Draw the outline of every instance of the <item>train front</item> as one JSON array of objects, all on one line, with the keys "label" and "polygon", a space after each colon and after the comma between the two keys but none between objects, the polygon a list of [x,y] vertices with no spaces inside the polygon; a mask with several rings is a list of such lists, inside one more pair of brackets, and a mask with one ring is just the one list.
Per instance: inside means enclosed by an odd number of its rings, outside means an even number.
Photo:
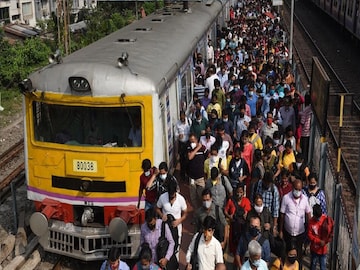
[{"label": "train front", "polygon": [[[116,245],[121,248],[122,258],[133,258],[137,253],[140,235],[140,225],[145,220],[143,211],[136,208],[138,198],[139,178],[142,158],[153,158],[153,112],[152,95],[141,93],[149,84],[127,71],[120,71],[114,67],[90,67],[85,64],[55,64],[33,74],[21,83],[20,88],[24,95],[26,158],[26,168],[29,199],[34,201],[37,211],[29,218],[32,231],[40,237],[40,242],[45,250],[87,261],[104,259],[110,246]],[[124,89],[133,89],[133,96]]]}]

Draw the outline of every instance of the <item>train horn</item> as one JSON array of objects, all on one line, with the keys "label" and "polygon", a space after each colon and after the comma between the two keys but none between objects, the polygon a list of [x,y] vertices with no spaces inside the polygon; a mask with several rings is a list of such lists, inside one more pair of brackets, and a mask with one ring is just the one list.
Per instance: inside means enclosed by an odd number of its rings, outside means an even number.
[{"label": "train horn", "polygon": [[128,58],[129,56],[127,52],[123,52],[121,56],[121,57],[118,58],[118,65],[120,68],[124,66],[127,66],[128,64]]},{"label": "train horn", "polygon": [[62,59],[60,50],[58,48],[55,52],[55,53],[49,55],[48,59],[50,64],[54,63],[56,62],[57,64],[62,63]]}]

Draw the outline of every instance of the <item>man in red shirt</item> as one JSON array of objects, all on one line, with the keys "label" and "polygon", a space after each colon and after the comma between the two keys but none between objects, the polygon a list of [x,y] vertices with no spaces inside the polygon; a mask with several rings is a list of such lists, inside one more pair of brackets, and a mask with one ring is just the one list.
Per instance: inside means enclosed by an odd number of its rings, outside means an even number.
[{"label": "man in red shirt", "polygon": [[327,215],[322,214],[322,210],[320,204],[315,204],[313,207],[313,217],[310,219],[308,227],[308,237],[310,241],[311,259],[311,270],[316,269],[317,264],[318,260],[320,265],[320,270],[326,270],[326,263],[327,243],[331,242],[332,235],[328,233],[328,228],[325,229],[324,222],[327,218]]},{"label": "man in red shirt", "polygon": [[[145,196],[145,211],[155,206],[157,197],[157,190],[155,189],[149,190],[148,187],[149,189],[148,183],[152,183],[154,179],[157,175],[158,171],[155,167],[151,168],[151,161],[148,159],[144,159],[142,162],[142,166],[143,172],[140,176],[140,182],[138,200],[137,208],[141,207],[140,206],[140,202],[141,198],[143,195]],[[145,190],[145,194],[144,194],[144,190]]]}]

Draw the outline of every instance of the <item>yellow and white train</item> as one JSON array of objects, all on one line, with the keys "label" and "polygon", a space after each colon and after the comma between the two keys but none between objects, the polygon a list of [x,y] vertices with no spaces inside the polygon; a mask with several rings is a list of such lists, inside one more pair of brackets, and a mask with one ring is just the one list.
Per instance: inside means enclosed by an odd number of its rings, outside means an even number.
[{"label": "yellow and white train", "polygon": [[175,151],[174,127],[179,116],[179,110],[188,108],[193,96],[193,55],[198,50],[205,56],[208,37],[216,41],[216,25],[223,26],[228,19],[228,13],[231,3],[227,1],[211,0],[207,2],[190,2],[188,13],[174,7],[166,11],[161,11],[135,22],[84,48],[62,59],[58,53],[51,56],[52,64],[35,72],[19,85],[24,97],[26,172],[29,199],[35,202],[37,212],[31,216],[30,223],[32,230],[38,235],[45,250],[87,261],[104,259],[109,248],[115,244],[121,248],[122,258],[133,258],[139,249],[140,225],[144,220],[143,210],[136,208],[142,159],[149,158],[157,166],[162,160],[174,165]]}]

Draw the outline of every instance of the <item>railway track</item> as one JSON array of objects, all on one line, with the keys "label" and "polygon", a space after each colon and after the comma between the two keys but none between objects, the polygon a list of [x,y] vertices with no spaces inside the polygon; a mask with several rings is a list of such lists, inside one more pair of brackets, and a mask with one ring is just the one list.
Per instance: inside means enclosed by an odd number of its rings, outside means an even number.
[{"label": "railway track", "polygon": [[[357,185],[358,170],[360,118],[359,109],[356,100],[360,101],[360,93],[357,93],[357,77],[352,76],[354,69],[351,65],[347,65],[347,60],[334,57],[346,49],[334,40],[335,45],[329,47],[327,37],[332,34],[334,39],[334,27],[330,31],[327,23],[319,25],[304,15],[295,15],[294,22],[294,50],[299,60],[306,84],[310,84],[312,64],[312,57],[315,56],[319,59],[331,81],[327,123],[327,134],[329,145],[329,150],[333,165],[337,163],[337,149],[341,146],[341,169],[338,175],[338,179],[343,185],[344,190],[350,197],[346,200],[347,210],[350,217],[353,216],[355,207],[354,204]],[[344,121],[340,132],[339,123],[339,97],[340,93],[346,95]],[[290,4],[288,0],[284,9],[284,20],[286,25],[290,25]],[[308,14],[315,11],[307,10]]]}]

